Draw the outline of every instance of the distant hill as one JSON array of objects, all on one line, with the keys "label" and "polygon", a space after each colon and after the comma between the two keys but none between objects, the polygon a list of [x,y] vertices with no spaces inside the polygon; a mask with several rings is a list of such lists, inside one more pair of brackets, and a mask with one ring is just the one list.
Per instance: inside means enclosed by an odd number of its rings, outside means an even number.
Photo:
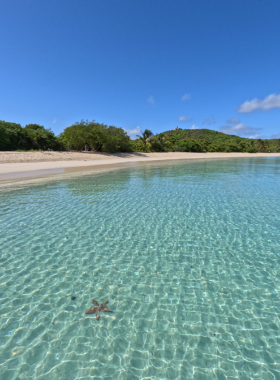
[{"label": "distant hill", "polygon": [[[225,143],[229,142],[233,143],[238,143],[242,141],[246,142],[250,141],[260,141],[260,139],[253,139],[241,137],[234,135],[230,135],[220,132],[212,130],[206,129],[185,129],[181,130],[172,130],[160,133],[158,136],[163,136],[167,138],[171,138],[177,141],[185,139],[203,139],[210,142],[221,142]],[[279,139],[265,139],[261,141],[269,142],[275,144]]]},{"label": "distant hill", "polygon": [[161,133],[155,136],[161,141],[164,141],[166,146],[168,146],[168,150],[172,149],[176,151],[198,151],[221,152],[280,152],[280,139],[253,139],[241,137],[207,129],[185,129],[181,130],[172,130]]}]

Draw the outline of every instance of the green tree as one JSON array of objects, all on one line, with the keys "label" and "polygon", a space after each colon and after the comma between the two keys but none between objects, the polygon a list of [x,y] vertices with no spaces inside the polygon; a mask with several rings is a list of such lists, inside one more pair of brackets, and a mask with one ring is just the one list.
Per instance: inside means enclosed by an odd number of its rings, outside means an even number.
[{"label": "green tree", "polygon": [[203,152],[203,148],[201,144],[200,140],[188,139],[183,139],[185,140],[180,140],[178,143],[178,145],[181,149],[182,152]]},{"label": "green tree", "polygon": [[144,145],[146,145],[148,141],[149,143],[149,137],[150,139],[153,135],[152,131],[148,129],[145,129],[143,133],[141,130],[141,135],[136,135],[136,137],[137,137],[143,141]]},{"label": "green tree", "polygon": [[149,152],[162,152],[164,151],[164,147],[162,141],[158,138],[154,136],[151,137],[147,139],[146,147]]},{"label": "green tree", "polygon": [[37,124],[30,124],[25,126],[23,129],[20,124],[13,123],[2,121],[0,121],[0,150],[12,150],[23,149],[27,150],[32,148],[39,149],[61,149],[62,147],[58,139],[50,129],[45,129],[44,127]]},{"label": "green tree", "polygon": [[29,124],[25,126],[25,129],[29,137],[31,144],[32,145],[28,148],[47,150],[45,149],[53,149],[53,150],[62,148],[60,143],[58,139],[50,129],[46,129],[42,126],[37,124]]},{"label": "green tree", "polygon": [[148,152],[147,146],[145,145],[141,139],[135,139],[137,140],[132,140],[131,143],[131,148],[133,152]]},{"label": "green tree", "polygon": [[101,150],[102,146],[105,141],[105,131],[106,127],[104,124],[100,124],[93,121],[89,122],[88,120],[81,120],[81,122],[77,122],[71,126],[66,128],[60,136],[60,140],[67,146],[65,147],[76,150],[83,150],[87,145],[89,149],[96,150]]},{"label": "green tree", "polygon": [[130,138],[124,130],[123,128],[119,128],[112,126],[108,126],[105,130],[105,140],[102,146],[102,151],[107,151],[112,153],[121,152],[128,152],[132,150],[131,146],[131,142]]},{"label": "green tree", "polygon": [[77,122],[71,126],[66,128],[59,138],[65,145],[69,149],[81,150],[86,148],[90,150],[113,152],[124,152],[131,151],[130,138],[122,128],[118,128],[113,126],[109,126],[95,122],[94,119],[92,122],[81,120],[81,122]]},{"label": "green tree", "polygon": [[21,126],[20,124],[2,121],[0,119],[0,150],[5,151],[5,150],[9,150],[24,149],[26,145],[30,142],[28,135]]}]

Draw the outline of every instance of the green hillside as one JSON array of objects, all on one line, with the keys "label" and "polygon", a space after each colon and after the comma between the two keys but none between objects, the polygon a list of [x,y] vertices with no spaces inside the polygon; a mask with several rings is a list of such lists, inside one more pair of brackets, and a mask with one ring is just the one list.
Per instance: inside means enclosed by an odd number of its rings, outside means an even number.
[{"label": "green hillside", "polygon": [[163,132],[155,136],[155,138],[162,142],[166,146],[166,150],[182,151],[221,152],[280,152],[280,139],[256,139],[244,138],[207,129],[186,129],[184,130],[174,130]]}]

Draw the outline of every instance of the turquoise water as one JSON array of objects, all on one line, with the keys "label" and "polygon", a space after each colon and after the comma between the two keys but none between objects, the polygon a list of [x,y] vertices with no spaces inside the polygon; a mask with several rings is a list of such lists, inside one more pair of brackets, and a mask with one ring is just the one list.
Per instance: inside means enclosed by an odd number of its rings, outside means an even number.
[{"label": "turquoise water", "polygon": [[[156,164],[95,175],[88,174],[78,178],[60,180],[0,193],[0,226],[0,380],[18,379],[67,380],[75,379],[115,380],[157,379],[280,379],[280,245],[279,240],[280,218],[280,158],[263,159],[238,159],[205,162]],[[100,302],[109,300],[108,308],[115,313],[102,313],[99,321],[92,315],[84,315],[93,298]]]}]

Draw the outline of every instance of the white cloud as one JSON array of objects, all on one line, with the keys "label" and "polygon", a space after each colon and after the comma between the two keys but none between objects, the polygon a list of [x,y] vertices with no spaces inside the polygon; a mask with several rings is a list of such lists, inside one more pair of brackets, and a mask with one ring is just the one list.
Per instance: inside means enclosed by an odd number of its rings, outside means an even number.
[{"label": "white cloud", "polygon": [[141,134],[141,130],[139,126],[137,126],[137,127],[129,129],[124,129],[127,133],[129,136],[134,137],[136,136],[134,135],[138,135]]},{"label": "white cloud", "polygon": [[150,96],[147,100],[147,102],[151,104],[152,105],[154,105],[155,101],[153,96]]},{"label": "white cloud", "polygon": [[229,134],[246,135],[246,136],[254,134],[258,134],[258,132],[263,128],[255,128],[250,126],[246,126],[246,125],[242,123],[239,123],[233,126],[221,126],[219,130],[221,132]]},{"label": "white cloud", "polygon": [[203,120],[203,124],[206,124],[211,125],[215,123],[215,118],[210,118],[212,119],[205,119]]},{"label": "white cloud", "polygon": [[57,119],[54,119],[52,122],[54,125],[57,121]]},{"label": "white cloud", "polygon": [[280,108],[280,94],[272,94],[261,100],[260,100],[256,98],[250,101],[245,101],[237,110],[238,112],[243,113],[249,113],[253,112],[258,109],[266,111],[275,108]]},{"label": "white cloud", "polygon": [[236,124],[240,123],[240,119],[238,118],[231,118],[227,120],[227,123],[232,124]]},{"label": "white cloud", "polygon": [[181,97],[181,101],[186,101],[191,99],[191,94],[185,94]]},{"label": "white cloud", "polygon": [[193,126],[189,129],[200,129],[194,125],[191,125]]},{"label": "white cloud", "polygon": [[189,116],[183,115],[181,116],[177,119],[181,122],[191,122],[192,120],[193,119]]}]

